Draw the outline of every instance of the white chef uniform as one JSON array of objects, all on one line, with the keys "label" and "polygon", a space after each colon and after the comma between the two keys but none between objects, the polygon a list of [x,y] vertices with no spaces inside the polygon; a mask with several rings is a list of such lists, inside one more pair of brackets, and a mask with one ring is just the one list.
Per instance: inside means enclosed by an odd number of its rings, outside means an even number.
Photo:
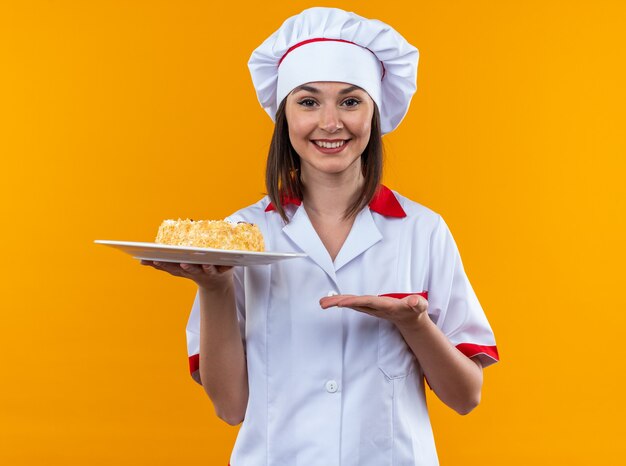
[{"label": "white chef uniform", "polygon": [[[348,237],[333,263],[299,201],[284,206],[291,221],[285,225],[267,197],[229,217],[233,221],[243,221],[258,225],[262,231],[268,251],[307,253],[308,257],[287,260],[266,266],[235,267],[235,281],[237,310],[246,351],[249,383],[249,399],[246,413],[231,458],[231,466],[430,466],[438,464],[424,393],[424,376],[416,359],[392,323],[348,308],[320,309],[319,298],[334,294],[405,296],[414,292],[427,296],[429,316],[453,344],[469,357],[477,356],[485,367],[498,360],[493,333],[464,271],[457,247],[447,226],[440,215],[382,186],[370,205],[358,214]],[[199,304],[196,296],[187,329],[191,372],[198,369],[199,335]]]},{"label": "white chef uniform", "polygon": [[[465,274],[455,242],[440,215],[382,186],[370,204],[357,215],[349,235],[333,263],[300,202],[292,199],[285,209],[290,221],[286,224],[266,198],[232,215],[229,220],[257,224],[263,232],[267,251],[307,253],[307,257],[287,260],[266,266],[235,267],[234,276],[237,311],[247,359],[249,397],[246,413],[231,458],[231,466],[432,466],[438,463],[424,396],[424,378],[421,368],[396,327],[390,322],[347,308],[320,309],[319,301],[323,296],[337,294],[405,296],[417,292],[428,298],[430,317],[453,344],[469,357],[478,357],[485,367],[498,359],[493,333]],[[415,90],[419,51],[387,24],[334,8],[312,8],[288,19],[252,53],[248,64],[259,102],[273,120],[283,99],[298,85],[321,80],[354,84],[364,89],[378,106],[382,134],[393,131],[404,118]],[[199,304],[196,298],[187,329],[191,373],[198,369],[199,335]]]}]

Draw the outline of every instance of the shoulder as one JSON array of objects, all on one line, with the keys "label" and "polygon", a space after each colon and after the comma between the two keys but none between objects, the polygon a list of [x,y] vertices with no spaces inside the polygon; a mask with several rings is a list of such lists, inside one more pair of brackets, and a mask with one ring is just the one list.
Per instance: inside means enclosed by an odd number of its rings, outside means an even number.
[{"label": "shoulder", "polygon": [[256,224],[260,223],[265,219],[266,211],[270,201],[268,196],[265,196],[255,203],[241,209],[228,216],[226,220],[237,222],[244,222]]},{"label": "shoulder", "polygon": [[392,191],[407,216],[402,219],[402,234],[406,241],[430,244],[431,249],[440,250],[448,250],[452,251],[456,249],[456,244],[449,226],[441,215],[433,210],[394,191]]},{"label": "shoulder", "polygon": [[399,202],[405,211],[407,215],[406,219],[407,227],[404,234],[409,236],[408,241],[418,242],[423,241],[430,245],[429,246],[431,257],[437,257],[446,260],[450,259],[456,261],[459,256],[458,246],[450,228],[442,216],[438,213],[428,208],[399,194],[394,192]]},{"label": "shoulder", "polygon": [[441,215],[429,208],[393,190],[392,191],[398,202],[406,214],[405,220],[405,224],[429,230],[435,230],[441,227],[442,224],[446,225]]}]

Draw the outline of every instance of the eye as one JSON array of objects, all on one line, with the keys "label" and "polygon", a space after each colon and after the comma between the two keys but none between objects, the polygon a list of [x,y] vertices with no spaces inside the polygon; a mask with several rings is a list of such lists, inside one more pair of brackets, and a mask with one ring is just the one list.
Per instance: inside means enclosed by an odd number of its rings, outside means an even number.
[{"label": "eye", "polygon": [[305,98],[297,102],[298,104],[304,107],[313,107],[316,103],[313,99],[307,98]]},{"label": "eye", "polygon": [[343,101],[342,105],[344,105],[347,107],[356,107],[359,103],[360,105],[361,101],[355,98],[349,98],[344,101]]}]

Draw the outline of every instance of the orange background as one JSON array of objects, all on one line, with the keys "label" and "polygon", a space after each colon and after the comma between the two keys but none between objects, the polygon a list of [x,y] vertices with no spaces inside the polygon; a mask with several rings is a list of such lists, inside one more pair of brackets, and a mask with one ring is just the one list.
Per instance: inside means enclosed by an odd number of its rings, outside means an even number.
[{"label": "orange background", "polygon": [[[237,430],[217,420],[207,397],[188,375],[184,328],[194,295],[194,285],[141,266],[120,252],[92,244],[94,239],[151,241],[162,218],[221,218],[263,196],[263,169],[273,123],[256,101],[246,65],[250,52],[287,17],[315,4],[302,1],[255,2],[145,1],[4,1],[0,5],[0,184],[3,257],[0,302],[0,463],[8,465],[158,465],[193,464],[226,465]],[[467,417],[458,416],[428,394],[442,465],[613,465],[624,459],[624,305],[622,301],[625,227],[626,7],[623,1],[388,1],[337,1],[333,5],[388,22],[421,50],[417,92],[408,115],[398,130],[386,137],[385,184],[441,213],[453,231],[470,278],[496,333],[502,362],[487,370],[482,405]]]}]

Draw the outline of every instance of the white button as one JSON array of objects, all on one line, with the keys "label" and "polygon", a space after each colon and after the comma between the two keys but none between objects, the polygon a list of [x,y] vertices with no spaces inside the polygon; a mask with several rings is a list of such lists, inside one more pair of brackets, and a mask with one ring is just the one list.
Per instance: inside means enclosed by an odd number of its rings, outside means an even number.
[{"label": "white button", "polygon": [[335,393],[338,389],[338,383],[334,380],[330,380],[326,382],[326,390],[330,393]]},{"label": "white button", "polygon": [[333,290],[330,290],[327,295],[329,297],[336,296],[339,294]]}]

